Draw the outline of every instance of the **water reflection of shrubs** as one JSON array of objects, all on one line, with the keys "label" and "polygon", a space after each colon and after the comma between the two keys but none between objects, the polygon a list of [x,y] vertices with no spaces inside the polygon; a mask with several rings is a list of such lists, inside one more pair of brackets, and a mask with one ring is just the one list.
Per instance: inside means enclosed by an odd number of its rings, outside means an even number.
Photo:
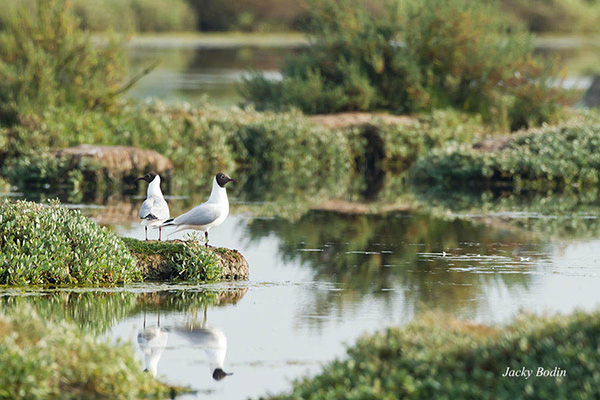
[{"label": "water reflection of shrubs", "polygon": [[597,190],[590,189],[582,192],[566,191],[568,192],[539,194],[535,192],[515,193],[511,191],[450,191],[436,190],[421,192],[415,191],[415,202],[439,218],[449,218],[453,219],[457,217],[483,219],[489,224],[500,222],[545,237],[554,237],[566,239],[596,238],[600,236],[600,224],[596,216],[600,213],[600,203]]},{"label": "water reflection of shrubs", "polygon": [[5,293],[0,299],[0,308],[6,312],[26,305],[42,317],[59,321],[64,320],[74,323],[81,328],[98,334],[105,333],[119,322],[128,317],[147,311],[195,313],[208,307],[237,303],[244,295],[247,289],[232,289],[221,291],[197,290],[189,288],[184,289],[175,287],[164,289],[157,287],[155,291],[143,292],[154,287],[150,286],[146,288],[123,290],[69,290],[45,291],[37,292],[33,290],[24,295],[20,295],[16,293]]},{"label": "water reflection of shrubs", "polygon": [[[417,214],[393,213],[381,215],[346,215],[323,212],[310,212],[294,222],[279,219],[266,221],[258,219],[250,222],[247,229],[249,241],[273,234],[280,239],[279,253],[287,261],[298,260],[312,268],[315,274],[315,279],[339,283],[345,291],[328,293],[323,299],[318,299],[315,307],[328,309],[337,303],[344,303],[345,297],[370,294],[385,297],[390,293],[388,289],[404,291],[407,302],[448,309],[453,308],[458,304],[478,308],[486,305],[467,301],[481,296],[477,295],[489,284],[497,285],[498,279],[509,288],[515,285],[527,286],[529,278],[527,274],[474,274],[454,270],[449,267],[450,262],[461,267],[461,261],[447,261],[443,257],[427,258],[422,254],[449,252],[466,255],[465,266],[479,263],[478,259],[468,258],[468,254],[499,255],[510,255],[512,250],[518,251],[532,242],[527,235],[508,235],[503,231],[491,230],[483,224],[459,219],[447,220]],[[465,248],[464,243],[473,243],[475,247]]]}]

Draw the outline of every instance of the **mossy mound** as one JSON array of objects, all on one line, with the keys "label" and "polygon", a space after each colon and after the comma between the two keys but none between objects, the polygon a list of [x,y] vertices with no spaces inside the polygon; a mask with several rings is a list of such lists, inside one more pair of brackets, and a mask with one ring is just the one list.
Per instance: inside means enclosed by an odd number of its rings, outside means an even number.
[{"label": "mossy mound", "polygon": [[[457,320],[435,314],[424,317],[404,327],[394,328],[360,339],[356,345],[348,350],[348,359],[331,363],[318,376],[295,383],[292,394],[272,397],[278,399],[465,399],[600,399],[600,375],[597,368],[600,363],[600,312],[588,313],[578,312],[570,316],[538,317],[524,313],[507,327],[491,327]],[[531,377],[504,375],[509,371],[531,370]]]},{"label": "mossy mound", "polygon": [[169,280],[174,279],[211,281],[225,279],[247,279],[249,275],[248,261],[236,250],[232,250],[225,248],[205,247],[202,243],[191,240],[187,241],[176,240],[160,242],[156,241],[142,241],[131,238],[122,238],[123,241],[137,259],[143,276],[145,280]]},{"label": "mossy mound", "polygon": [[3,372],[0,376],[0,398],[7,399],[125,399],[172,398],[183,390],[179,388],[173,388],[156,381],[150,374],[143,372],[140,362],[136,359],[133,347],[128,343],[114,343],[106,338],[102,339],[95,335],[85,331],[74,323],[65,321],[57,322],[41,316],[29,307],[18,307],[0,316],[0,368]]}]

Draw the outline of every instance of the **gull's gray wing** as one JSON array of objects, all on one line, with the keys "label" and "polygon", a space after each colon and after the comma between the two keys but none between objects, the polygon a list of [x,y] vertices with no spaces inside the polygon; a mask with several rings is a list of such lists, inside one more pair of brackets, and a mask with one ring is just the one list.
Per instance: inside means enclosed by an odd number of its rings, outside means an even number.
[{"label": "gull's gray wing", "polygon": [[222,212],[217,204],[204,203],[181,215],[173,220],[173,224],[178,225],[182,225],[203,226],[209,224],[213,222],[220,217]]},{"label": "gull's gray wing", "polygon": [[224,336],[220,330],[211,329],[195,327],[196,328],[191,328],[187,326],[179,326],[175,328],[175,332],[179,335],[183,337],[188,341],[196,345],[204,347],[222,347],[222,340],[220,340],[221,335],[223,338]]},{"label": "gull's gray wing", "polygon": [[169,209],[166,200],[154,197],[152,197],[145,200],[142,205],[140,209],[139,217],[142,219],[157,220],[165,220],[169,218]]}]

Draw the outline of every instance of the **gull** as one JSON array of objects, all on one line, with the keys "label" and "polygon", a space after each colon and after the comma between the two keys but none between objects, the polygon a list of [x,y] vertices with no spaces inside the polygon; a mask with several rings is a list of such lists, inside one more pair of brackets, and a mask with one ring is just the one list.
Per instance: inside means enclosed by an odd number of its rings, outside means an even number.
[{"label": "gull", "polygon": [[150,372],[154,378],[157,376],[158,363],[167,343],[168,337],[168,333],[160,327],[160,318],[157,327],[146,327],[146,315],[144,312],[144,320],[143,329],[138,334],[137,339],[140,350],[144,353],[145,359],[146,370]]},{"label": "gull", "polygon": [[209,327],[205,322],[197,326],[190,322],[175,328],[176,333],[183,337],[190,343],[203,349],[207,356],[212,374],[213,379],[219,381],[232,374],[224,372],[223,367],[227,350],[227,340],[225,335],[220,329],[213,327]]},{"label": "gull", "polygon": [[224,222],[228,215],[229,211],[229,204],[225,185],[230,182],[237,182],[225,173],[218,173],[213,180],[212,190],[209,198],[206,202],[199,205],[187,212],[173,219],[167,221],[163,226],[174,226],[179,227],[172,233],[187,229],[191,229],[204,232],[206,244],[208,247],[208,231]]},{"label": "gull", "polygon": [[142,223],[145,227],[146,242],[148,239],[148,225],[159,228],[159,242],[161,239],[161,231],[163,222],[169,219],[170,214],[168,205],[163,196],[160,186],[161,180],[159,175],[155,172],[150,172],[145,175],[136,179],[136,181],[143,180],[149,183],[147,191],[147,198],[141,205],[139,216],[142,220],[141,225]]}]

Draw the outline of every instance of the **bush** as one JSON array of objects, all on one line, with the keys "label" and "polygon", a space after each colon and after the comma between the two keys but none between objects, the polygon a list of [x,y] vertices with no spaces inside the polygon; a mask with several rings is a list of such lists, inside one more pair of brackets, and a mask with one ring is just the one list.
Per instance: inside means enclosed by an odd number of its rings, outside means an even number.
[{"label": "bush", "polygon": [[[186,104],[170,105],[156,101],[147,103],[131,102],[110,113],[95,110],[82,112],[71,107],[51,108],[41,114],[25,118],[27,122],[5,131],[7,158],[17,158],[39,149],[68,147],[82,143],[91,143],[107,145],[129,145],[156,150],[171,159],[174,165],[173,185],[181,184],[198,186],[209,185],[214,174],[219,171],[227,171],[231,176],[243,174],[246,182],[257,181],[272,185],[276,194],[278,190],[302,192],[307,196],[315,195],[321,190],[338,188],[351,167],[345,135],[315,125],[298,113],[258,113],[251,110],[234,109],[227,111],[206,105],[192,106]],[[27,161],[16,161],[13,165],[20,165]],[[248,193],[257,191],[248,189]]]},{"label": "bush", "polygon": [[150,374],[144,373],[131,345],[127,343],[111,343],[106,339],[101,339],[84,331],[76,325],[67,321],[57,322],[40,317],[31,307],[18,307],[4,315],[0,315],[0,369],[11,372],[0,374],[0,397],[7,399],[61,399],[104,398],[122,399],[129,398],[166,398],[175,395],[178,391],[154,380]]},{"label": "bush", "polygon": [[550,189],[585,188],[595,188],[600,182],[600,126],[597,115],[592,113],[588,116],[577,118],[557,126],[548,126],[519,134],[498,148],[486,151],[473,148],[469,145],[452,146],[435,151],[417,162],[411,172],[413,180],[420,183],[430,183],[448,188],[471,186],[503,186],[513,188],[546,191]]},{"label": "bush", "polygon": [[242,96],[260,108],[279,109],[298,107],[308,113],[326,113],[361,110],[367,111],[383,109],[403,113],[450,107],[482,115],[486,121],[491,121],[505,128],[517,129],[523,126],[537,125],[552,118],[560,102],[566,101],[565,95],[550,83],[557,72],[555,66],[533,56],[533,39],[518,27],[508,25],[498,9],[486,3],[463,0],[431,0],[409,2],[404,10],[397,1],[388,1],[386,12],[379,14],[368,13],[350,1],[312,0],[310,8],[310,23],[306,34],[311,44],[305,54],[291,57],[282,67],[283,81],[271,82],[256,73],[245,79],[240,89]]},{"label": "bush", "polygon": [[15,123],[19,115],[27,111],[38,113],[48,108],[67,105],[72,105],[78,109],[109,108],[114,104],[115,97],[132,82],[126,82],[127,66],[122,44],[112,35],[102,47],[92,42],[88,34],[81,30],[77,19],[65,0],[37,0],[23,3],[14,16],[5,21],[4,29],[0,33],[0,123]]},{"label": "bush", "polygon": [[13,203],[1,199],[0,204],[0,284],[20,285],[27,284],[88,284],[128,282],[141,279],[135,260],[121,241],[109,230],[82,216],[79,211],[70,210],[55,203],[46,206],[32,202],[20,201]]},{"label": "bush", "polygon": [[[348,350],[348,359],[331,362],[317,377],[297,382],[289,395],[274,396],[270,399],[319,399],[352,398],[387,399],[391,398],[416,399],[448,398],[453,399],[512,399],[526,397],[534,399],[591,399],[600,396],[600,377],[596,367],[600,360],[600,313],[578,313],[574,315],[542,318],[531,315],[521,315],[507,327],[496,328],[459,321],[438,315],[429,315],[400,328],[390,328],[382,332],[362,338]],[[530,379],[503,377],[508,367],[514,370],[531,369],[534,375]],[[535,377],[539,367],[565,372],[567,376]]]}]

